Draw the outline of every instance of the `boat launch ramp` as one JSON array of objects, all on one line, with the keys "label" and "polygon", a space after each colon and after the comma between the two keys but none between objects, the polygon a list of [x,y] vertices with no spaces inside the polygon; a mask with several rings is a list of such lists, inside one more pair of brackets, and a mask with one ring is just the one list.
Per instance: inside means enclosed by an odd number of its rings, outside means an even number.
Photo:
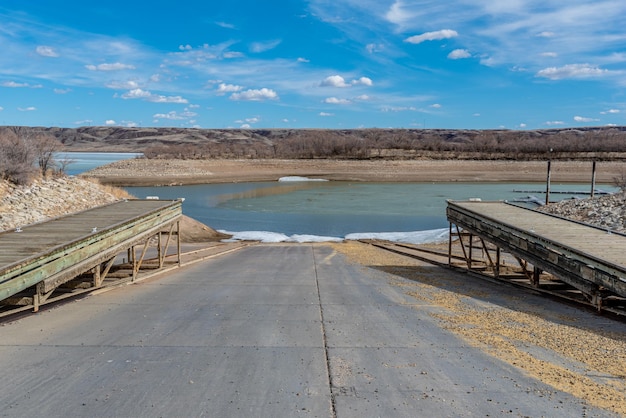
[{"label": "boat launch ramp", "polygon": [[[125,200],[66,216],[0,233],[0,307],[15,306],[31,307],[35,310],[53,295],[72,294],[81,289],[92,289],[102,287],[108,278],[135,280],[141,268],[159,269],[165,265],[168,248],[175,249],[175,263],[180,264],[180,242],[179,235],[182,206],[182,200]],[[154,252],[156,256],[142,267],[147,251]]]}]

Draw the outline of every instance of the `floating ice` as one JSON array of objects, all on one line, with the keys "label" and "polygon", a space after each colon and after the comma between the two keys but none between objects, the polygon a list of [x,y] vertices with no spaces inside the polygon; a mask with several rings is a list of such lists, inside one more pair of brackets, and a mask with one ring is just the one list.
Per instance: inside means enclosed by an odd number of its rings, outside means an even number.
[{"label": "floating ice", "polygon": [[232,236],[233,237],[223,242],[249,241],[258,241],[264,243],[295,242],[299,243],[318,242],[340,242],[344,240],[377,239],[389,241],[414,244],[435,243],[444,242],[448,240],[449,232],[447,228],[430,230],[406,232],[361,233],[346,234],[345,238],[313,235],[295,234],[290,236],[280,233],[265,231],[247,231],[233,232],[222,230],[218,231]]},{"label": "floating ice", "polygon": [[449,232],[449,228],[442,228],[440,229],[406,232],[394,232],[372,233],[355,233],[346,235],[345,239],[349,240],[372,239],[377,239],[395,242],[414,244],[435,243],[443,242],[448,240]]},{"label": "floating ice", "polygon": [[287,177],[282,177],[277,180],[280,182],[325,182],[329,180],[323,179],[318,179],[305,177],[297,176],[285,176]]}]

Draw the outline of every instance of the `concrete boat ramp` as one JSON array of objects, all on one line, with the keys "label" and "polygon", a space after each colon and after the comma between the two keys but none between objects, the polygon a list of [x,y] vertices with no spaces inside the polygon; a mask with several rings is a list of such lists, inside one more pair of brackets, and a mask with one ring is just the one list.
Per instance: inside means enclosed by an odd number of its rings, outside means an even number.
[{"label": "concrete boat ramp", "polygon": [[2,417],[317,417],[546,416],[617,416],[609,412],[588,406],[583,401],[524,375],[520,370],[491,357],[442,328],[433,315],[439,308],[405,294],[397,282],[409,281],[378,269],[350,263],[329,244],[255,245],[187,266],[156,278],[92,295],[88,299],[51,307],[0,326],[0,404]]}]

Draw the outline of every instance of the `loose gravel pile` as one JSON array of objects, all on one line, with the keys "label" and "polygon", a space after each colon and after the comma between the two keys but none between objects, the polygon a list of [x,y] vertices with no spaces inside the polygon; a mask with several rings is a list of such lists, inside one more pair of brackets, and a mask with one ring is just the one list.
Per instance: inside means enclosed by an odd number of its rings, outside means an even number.
[{"label": "loose gravel pile", "polygon": [[626,191],[614,194],[591,198],[566,200],[540,207],[536,210],[543,212],[558,215],[566,218],[584,222],[586,223],[613,231],[626,233]]}]

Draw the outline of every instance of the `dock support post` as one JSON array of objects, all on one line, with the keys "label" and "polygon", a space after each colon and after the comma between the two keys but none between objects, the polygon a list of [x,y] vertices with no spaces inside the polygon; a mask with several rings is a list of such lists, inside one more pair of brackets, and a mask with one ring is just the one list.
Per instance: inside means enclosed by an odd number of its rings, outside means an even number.
[{"label": "dock support post", "polygon": [[449,233],[448,252],[448,265],[451,266],[452,264],[452,224],[450,221],[449,226]]},{"label": "dock support post", "polygon": [[181,267],[182,264],[181,259],[181,248],[180,229],[180,221],[177,221],[177,257],[178,267]]},{"label": "dock support post", "polygon": [[497,247],[496,250],[496,264],[494,273],[496,278],[499,278],[500,276],[500,267],[501,251],[500,247]]},{"label": "dock support post", "polygon": [[532,279],[532,285],[535,287],[539,287],[539,285],[540,275],[542,271],[538,267],[534,266],[533,270]]}]

